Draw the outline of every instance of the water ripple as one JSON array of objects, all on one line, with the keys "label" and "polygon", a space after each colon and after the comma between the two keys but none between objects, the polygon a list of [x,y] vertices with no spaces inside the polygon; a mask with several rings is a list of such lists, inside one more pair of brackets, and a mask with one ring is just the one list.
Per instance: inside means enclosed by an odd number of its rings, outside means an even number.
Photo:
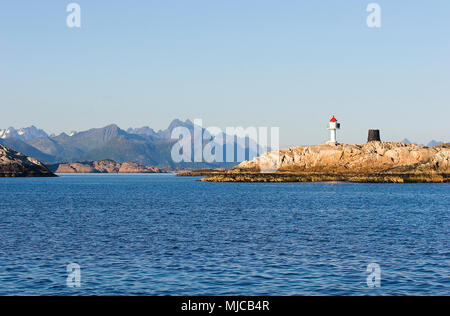
[{"label": "water ripple", "polygon": [[[166,175],[116,176],[62,176],[57,179],[0,179],[1,198],[0,211],[0,295],[307,295],[450,295],[449,198],[450,188],[448,184],[351,184],[345,183],[281,184],[205,183]],[[82,288],[66,287],[66,265],[73,262],[79,264],[82,270]],[[382,270],[381,288],[368,289],[366,268],[369,263],[378,263]]]}]

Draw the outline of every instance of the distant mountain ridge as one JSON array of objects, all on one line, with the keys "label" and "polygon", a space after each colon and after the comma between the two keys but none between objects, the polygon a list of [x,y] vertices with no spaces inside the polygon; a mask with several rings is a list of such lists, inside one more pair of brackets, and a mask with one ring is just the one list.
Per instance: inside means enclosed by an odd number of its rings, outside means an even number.
[{"label": "distant mountain ridge", "polygon": [[26,140],[41,137],[47,137],[48,135],[44,130],[36,128],[35,126],[30,126],[32,127],[22,128],[18,130],[17,131],[14,127],[10,127],[6,129],[2,130],[0,130],[0,139],[15,138],[22,140]]},{"label": "distant mountain ridge", "polygon": [[412,143],[409,139],[405,139],[401,142],[408,144],[414,144],[429,147],[437,146],[445,144],[446,142],[439,141],[433,140],[426,144],[420,144],[413,142]]},{"label": "distant mountain ridge", "polygon": [[[185,162],[177,164],[172,161],[171,150],[177,140],[171,139],[172,131],[178,127],[185,127],[192,131],[194,130],[194,125],[191,120],[182,121],[175,118],[166,129],[157,132],[149,127],[122,129],[114,124],[99,128],[94,128],[86,131],[66,133],[58,135],[48,135],[45,131],[38,129],[34,126],[18,130],[11,128],[2,131],[0,140],[1,144],[47,163],[66,163],[82,161],[95,161],[109,159],[122,163],[131,161],[145,165],[163,167],[186,168],[232,167],[238,163],[193,163]],[[247,143],[246,148],[246,160],[255,157],[257,153],[251,151]],[[234,146],[238,146],[236,140]]]}]

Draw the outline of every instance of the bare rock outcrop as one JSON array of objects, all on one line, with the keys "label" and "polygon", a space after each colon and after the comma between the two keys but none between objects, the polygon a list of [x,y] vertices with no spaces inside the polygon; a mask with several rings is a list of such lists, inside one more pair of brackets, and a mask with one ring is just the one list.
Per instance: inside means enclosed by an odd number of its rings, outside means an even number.
[{"label": "bare rock outcrop", "polygon": [[47,167],[37,160],[12,150],[0,145],[0,177],[51,177],[55,176]]},{"label": "bare rock outcrop", "polygon": [[258,157],[251,161],[246,161],[235,167],[231,171],[259,171],[263,168],[275,168],[279,171],[308,172],[347,173],[373,173],[397,171],[408,172],[450,172],[450,144],[442,145],[429,148],[428,147],[402,143],[369,142],[363,145],[347,145],[343,144],[329,145],[303,146],[281,150],[277,153],[271,152]]},{"label": "bare rock outcrop", "polygon": [[[246,161],[220,175],[212,175],[204,180],[208,181],[267,181],[271,182],[290,181],[344,181],[367,182],[448,182],[450,177],[450,144],[428,147],[396,142],[376,142],[367,143],[363,145],[348,145],[344,144],[330,145],[301,146],[264,154],[251,161]],[[266,170],[274,170],[265,174]]]},{"label": "bare rock outcrop", "polygon": [[162,171],[158,168],[150,166],[145,166],[134,162],[130,162],[118,163],[114,161],[110,160],[100,160],[102,161],[85,162],[79,163],[75,163],[59,164],[56,168],[56,173],[161,173]]}]

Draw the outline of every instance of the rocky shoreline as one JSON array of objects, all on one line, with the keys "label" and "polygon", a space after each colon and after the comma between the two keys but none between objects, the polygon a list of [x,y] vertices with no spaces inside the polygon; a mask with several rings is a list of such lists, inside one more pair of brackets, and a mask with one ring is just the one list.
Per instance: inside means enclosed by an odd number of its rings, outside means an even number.
[{"label": "rocky shoreline", "polygon": [[0,177],[56,177],[56,175],[49,170],[46,166],[39,161],[35,159],[7,148],[1,145],[0,146]]},{"label": "rocky shoreline", "polygon": [[267,174],[263,173],[224,173],[220,174],[209,174],[200,181],[213,182],[344,182],[367,183],[446,183],[450,182],[450,173],[422,174],[375,174],[332,174],[310,173],[299,174],[291,173],[271,173]]},{"label": "rocky shoreline", "polygon": [[[206,176],[201,181],[222,182],[321,182],[334,181],[380,183],[450,183],[450,144],[446,144],[429,148],[424,146],[412,145],[404,143],[393,143],[371,142],[363,145],[347,145],[343,144],[304,146],[295,147],[267,153],[250,161],[246,161],[235,167],[225,172],[207,172],[196,174]],[[267,173],[263,171],[277,169],[277,171]]]},{"label": "rocky shoreline", "polygon": [[219,169],[202,169],[194,170],[182,171],[177,174],[177,176],[182,177],[194,177],[207,176],[209,177],[217,175],[218,176],[223,174],[227,171],[226,170],[221,168]]},{"label": "rocky shoreline", "polygon": [[98,161],[56,164],[49,166],[49,168],[56,173],[62,173],[60,174],[69,173],[69,174],[76,173],[110,173],[114,174],[123,173],[165,173],[166,171],[156,167],[151,166],[147,166],[134,162],[130,162],[118,163],[112,160],[102,160]]}]

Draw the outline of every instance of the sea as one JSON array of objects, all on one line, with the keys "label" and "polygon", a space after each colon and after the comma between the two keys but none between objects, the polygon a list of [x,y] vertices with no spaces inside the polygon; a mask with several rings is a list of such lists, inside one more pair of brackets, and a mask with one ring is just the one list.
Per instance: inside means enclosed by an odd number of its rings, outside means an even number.
[{"label": "sea", "polygon": [[182,177],[166,174],[128,175],[61,175],[57,178],[0,178],[0,295],[154,295],[158,296],[223,295],[287,295],[450,295],[450,184],[364,184],[342,183],[205,183],[196,178]]}]

